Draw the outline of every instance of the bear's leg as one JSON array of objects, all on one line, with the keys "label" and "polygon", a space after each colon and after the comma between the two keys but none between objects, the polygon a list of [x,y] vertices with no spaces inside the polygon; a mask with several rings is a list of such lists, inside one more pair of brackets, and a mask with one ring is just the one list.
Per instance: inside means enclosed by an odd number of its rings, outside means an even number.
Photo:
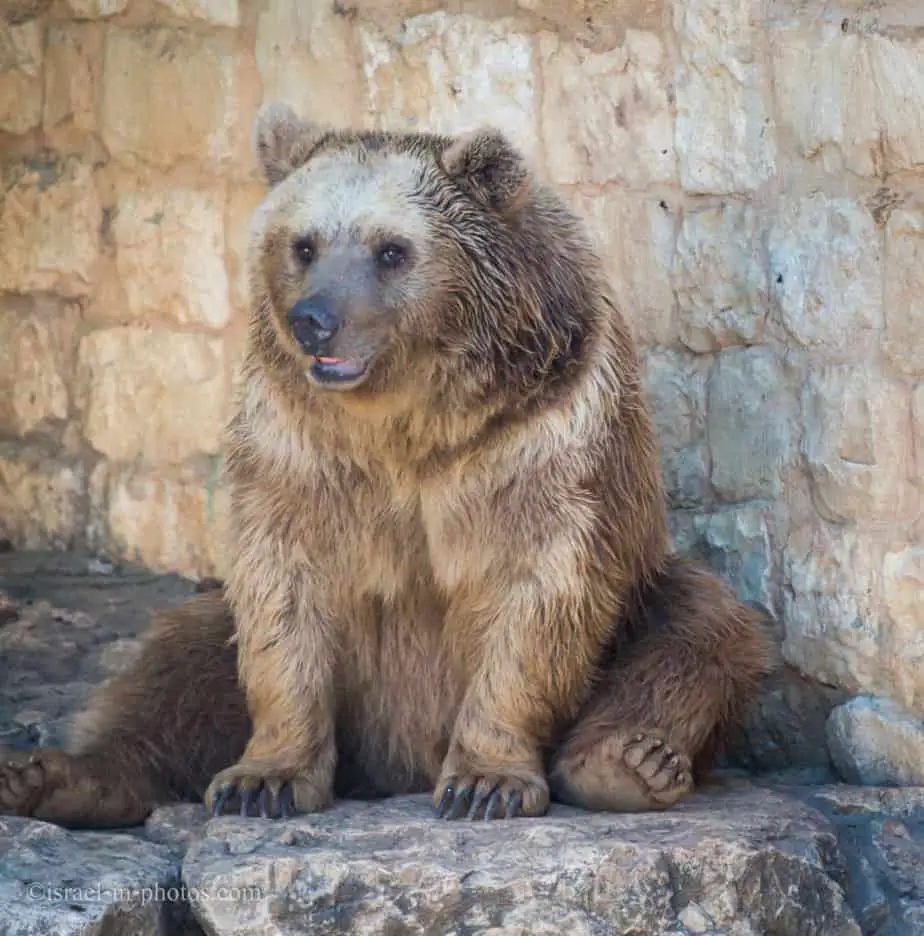
[{"label": "bear's leg", "polygon": [[614,661],[554,755],[550,771],[550,792],[561,802],[593,810],[627,812],[665,809],[693,791],[695,769],[708,759],[744,713],[773,664],[773,647],[758,615],[738,602],[730,588],[702,566],[673,557],[662,575],[626,619],[627,645]]},{"label": "bear's leg", "polygon": [[195,596],[180,606],[155,614],[138,660],[100,689],[88,709],[77,718],[71,751],[50,748],[0,752],[0,814],[29,816],[72,828],[111,828],[139,824],[158,804],[200,798],[213,774],[239,758],[251,730],[244,695],[237,682],[235,649],[229,642],[233,632],[232,618],[219,590]]}]

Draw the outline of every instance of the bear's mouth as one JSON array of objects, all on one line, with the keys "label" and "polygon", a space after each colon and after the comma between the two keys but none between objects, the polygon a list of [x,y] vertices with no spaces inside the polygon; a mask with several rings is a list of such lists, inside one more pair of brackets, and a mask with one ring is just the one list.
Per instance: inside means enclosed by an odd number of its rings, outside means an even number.
[{"label": "bear's mouth", "polygon": [[309,369],[311,377],[320,384],[337,385],[353,384],[363,377],[367,368],[367,363],[359,359],[346,359],[323,356],[312,356]]}]

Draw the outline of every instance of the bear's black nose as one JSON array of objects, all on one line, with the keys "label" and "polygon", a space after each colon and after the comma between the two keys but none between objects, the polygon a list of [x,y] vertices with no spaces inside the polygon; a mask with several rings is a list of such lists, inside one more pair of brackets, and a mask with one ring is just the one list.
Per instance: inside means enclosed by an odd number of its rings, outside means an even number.
[{"label": "bear's black nose", "polygon": [[294,337],[307,353],[317,355],[336,333],[340,326],[339,318],[331,311],[327,302],[320,298],[298,300],[288,311],[288,321]]}]

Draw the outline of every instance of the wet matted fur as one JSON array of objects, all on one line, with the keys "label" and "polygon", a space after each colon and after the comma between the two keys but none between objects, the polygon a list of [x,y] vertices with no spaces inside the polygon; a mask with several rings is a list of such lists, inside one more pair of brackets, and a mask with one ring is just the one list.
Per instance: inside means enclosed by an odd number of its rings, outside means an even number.
[{"label": "wet matted fur", "polygon": [[0,767],[0,811],[31,815],[74,827],[137,824],[157,804],[202,796],[215,812],[230,807],[276,815],[322,809],[337,797],[431,791],[440,816],[543,815],[551,798],[596,810],[665,809],[692,791],[696,774],[739,721],[772,665],[772,647],[759,619],[707,568],[671,555],[657,455],[634,343],[580,221],[501,133],[487,129],[462,136],[333,131],[306,123],[284,106],[270,105],[256,119],[255,148],[270,189],[254,217],[248,262],[252,305],[247,360],[224,447],[232,512],[227,583],[156,616],[139,660],[97,694],[67,752],[42,748]]}]

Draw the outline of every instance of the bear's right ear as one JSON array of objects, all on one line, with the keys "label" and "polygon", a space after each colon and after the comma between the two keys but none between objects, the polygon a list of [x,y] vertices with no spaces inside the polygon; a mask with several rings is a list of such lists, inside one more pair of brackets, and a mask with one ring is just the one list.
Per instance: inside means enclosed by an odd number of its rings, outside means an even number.
[{"label": "bear's right ear", "polygon": [[260,108],[254,122],[253,142],[256,158],[264,176],[271,186],[277,185],[296,169],[307,162],[317,144],[326,133],[323,129],[302,119],[287,105],[271,101]]}]

